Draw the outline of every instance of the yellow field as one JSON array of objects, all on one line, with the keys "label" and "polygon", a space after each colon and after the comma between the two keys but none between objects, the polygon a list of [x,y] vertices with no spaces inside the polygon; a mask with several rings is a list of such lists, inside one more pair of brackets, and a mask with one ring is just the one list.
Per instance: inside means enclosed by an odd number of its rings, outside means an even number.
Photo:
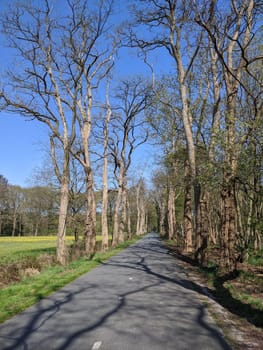
[{"label": "yellow field", "polygon": [[[4,263],[9,262],[16,261],[28,256],[34,256],[45,253],[55,253],[56,241],[56,236],[24,236],[20,237],[0,237],[0,263]],[[74,236],[66,236],[66,240],[68,244],[74,243]],[[97,241],[101,240],[101,236],[97,236]]]},{"label": "yellow field", "polygon": [[[25,258],[29,256],[35,256],[44,253],[54,253],[56,245],[56,236],[40,236],[38,237],[0,237],[0,263],[13,262]],[[67,240],[69,243],[73,241],[73,237],[68,237]]]},{"label": "yellow field", "polygon": [[[21,243],[22,242],[34,242],[51,241],[56,241],[56,236],[26,236],[16,237],[18,236],[13,237],[7,236],[9,237],[0,237],[0,244],[3,242]],[[66,240],[68,241],[72,241],[74,240],[74,236],[66,236]]]}]

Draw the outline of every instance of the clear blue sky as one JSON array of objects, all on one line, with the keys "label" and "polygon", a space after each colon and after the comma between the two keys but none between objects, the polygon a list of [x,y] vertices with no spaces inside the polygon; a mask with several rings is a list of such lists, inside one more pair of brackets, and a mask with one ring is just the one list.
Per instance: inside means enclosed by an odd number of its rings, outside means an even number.
[{"label": "clear blue sky", "polygon": [[[45,151],[48,146],[48,128],[37,121],[27,121],[21,117],[9,114],[4,111],[0,112],[0,174],[7,178],[8,182],[13,185],[30,186],[30,178],[32,173],[36,167],[41,166],[45,158]],[[134,74],[141,74],[149,69],[137,58],[135,50],[129,50],[122,49],[120,53],[120,60],[118,64],[118,75],[121,77],[130,76]],[[12,56],[9,50],[4,47],[4,39],[0,35],[0,48],[1,52],[0,59],[0,74],[2,74],[6,65],[12,61]],[[142,165],[142,168],[151,167],[152,161],[152,154],[149,148],[146,152],[137,157],[136,162],[138,165]],[[159,58],[155,53],[151,60],[157,66]],[[11,2],[5,0],[0,0],[0,12],[4,5]],[[122,10],[118,18],[122,21],[124,17]],[[120,7],[122,2],[117,1],[117,7]],[[162,65],[163,69],[166,66]]]}]

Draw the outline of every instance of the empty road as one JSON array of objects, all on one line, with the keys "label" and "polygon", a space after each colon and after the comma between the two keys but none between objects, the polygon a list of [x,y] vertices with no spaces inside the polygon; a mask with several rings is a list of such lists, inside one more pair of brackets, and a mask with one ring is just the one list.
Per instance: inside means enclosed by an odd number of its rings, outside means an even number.
[{"label": "empty road", "polygon": [[219,331],[206,315],[206,311],[183,272],[177,267],[175,258],[169,255],[167,250],[156,234],[150,234],[90,272],[82,276],[70,284],[0,326],[0,349],[48,350],[52,349],[61,350],[71,349],[78,350],[178,350],[184,349],[209,350],[230,349]]}]

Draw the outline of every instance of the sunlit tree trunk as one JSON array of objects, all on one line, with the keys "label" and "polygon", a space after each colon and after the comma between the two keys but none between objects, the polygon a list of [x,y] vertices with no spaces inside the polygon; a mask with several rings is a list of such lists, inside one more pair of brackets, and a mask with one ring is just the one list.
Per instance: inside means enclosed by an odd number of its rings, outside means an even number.
[{"label": "sunlit tree trunk", "polygon": [[159,204],[159,218],[160,234],[163,237],[167,236],[166,235],[166,227],[165,223],[166,213],[166,208],[165,203],[162,199]]},{"label": "sunlit tree trunk", "polygon": [[120,224],[119,221],[120,219],[119,218],[123,204],[122,201],[123,180],[124,172],[123,168],[121,165],[120,172],[118,182],[118,186],[117,195],[114,208],[113,223],[113,235],[112,246],[115,247],[119,242],[119,228]]},{"label": "sunlit tree trunk", "polygon": [[141,213],[140,196],[141,191],[142,181],[140,180],[137,185],[136,188],[136,202],[137,212],[136,229],[136,234],[138,237],[141,233],[140,232],[140,227]]},{"label": "sunlit tree trunk", "polygon": [[186,161],[185,164],[184,186],[184,214],[183,219],[184,241],[184,247],[186,252],[192,252],[193,248],[193,232],[192,211],[192,185],[190,169],[188,161]]},{"label": "sunlit tree trunk", "polygon": [[106,99],[107,109],[104,127],[104,139],[103,162],[103,180],[102,203],[102,211],[101,215],[102,231],[102,250],[105,251],[108,249],[109,234],[108,233],[108,158],[107,154],[108,144],[108,126],[110,121],[111,115],[111,110],[109,102],[108,89],[107,87]]},{"label": "sunlit tree trunk", "polygon": [[196,241],[195,258],[199,261],[202,266],[207,262],[207,252],[208,244],[209,230],[208,213],[207,198],[206,193],[205,193],[200,196],[198,210],[196,218]]},{"label": "sunlit tree trunk", "polygon": [[175,239],[176,239],[176,225],[175,206],[175,193],[172,182],[169,186],[168,201],[168,236],[170,240]]},{"label": "sunlit tree trunk", "polygon": [[122,183],[123,185],[122,191],[121,198],[122,196],[121,200],[122,206],[120,222],[119,229],[119,243],[123,243],[125,239],[125,230],[127,226],[127,181],[125,176]]},{"label": "sunlit tree trunk", "polygon": [[128,240],[132,239],[131,221],[131,211],[129,197],[128,195],[127,200],[127,238]]},{"label": "sunlit tree trunk", "polygon": [[17,218],[17,211],[15,207],[14,210],[12,224],[12,232],[11,234],[13,238],[15,235],[16,230]]},{"label": "sunlit tree trunk", "polygon": [[91,131],[91,125],[92,105],[93,99],[91,82],[88,76],[86,76],[87,82],[87,92],[86,101],[87,105],[85,111],[80,104],[79,107],[81,114],[78,118],[79,126],[80,124],[82,143],[82,152],[83,158],[78,158],[82,165],[85,173],[86,187],[86,214],[84,236],[85,252],[88,254],[94,254],[96,247],[96,206],[94,190],[94,186],[93,171],[91,167],[90,156],[90,148],[89,143]]},{"label": "sunlit tree trunk", "polygon": [[68,252],[65,239],[66,235],[66,227],[68,211],[68,193],[69,179],[67,178],[61,182],[61,193],[60,198],[59,217],[58,230],[57,239],[57,261],[63,265],[65,265],[67,258]]},{"label": "sunlit tree trunk", "polygon": [[222,222],[221,234],[222,242],[222,256],[221,265],[228,270],[232,270],[236,268],[236,260],[234,247],[237,225],[237,212],[234,188],[235,184],[236,162],[235,137],[235,104],[236,104],[234,96],[229,97],[226,115],[226,139],[225,143],[226,147],[225,150],[226,154],[223,184],[221,193],[222,205],[222,214],[221,218]]}]

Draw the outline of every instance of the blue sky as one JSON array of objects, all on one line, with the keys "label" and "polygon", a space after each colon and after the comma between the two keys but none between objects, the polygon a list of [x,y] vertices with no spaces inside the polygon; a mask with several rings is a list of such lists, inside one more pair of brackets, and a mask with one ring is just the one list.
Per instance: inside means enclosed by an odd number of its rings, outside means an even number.
[{"label": "blue sky", "polygon": [[[0,114],[0,174],[7,178],[10,184],[23,186],[30,186],[30,178],[35,168],[40,166],[46,158],[45,153],[48,146],[48,129],[41,123],[37,121],[27,121],[22,117],[2,111]],[[137,58],[135,50],[122,49],[120,52],[120,61],[117,63],[118,77],[132,76],[134,74],[141,74],[148,70],[150,72],[143,62]],[[149,147],[144,147],[137,151],[137,155],[134,165],[147,171],[148,175],[153,162],[153,150]],[[0,75],[4,70],[6,65],[12,61],[12,56],[9,50],[4,47],[4,39],[0,35],[0,47],[1,51],[0,60]],[[151,60],[151,62],[157,65],[159,57],[155,53]],[[120,11],[119,18],[121,22],[124,18],[123,12]],[[1,6],[10,2],[6,0],[0,0]],[[121,4],[117,2],[117,8]]]}]

